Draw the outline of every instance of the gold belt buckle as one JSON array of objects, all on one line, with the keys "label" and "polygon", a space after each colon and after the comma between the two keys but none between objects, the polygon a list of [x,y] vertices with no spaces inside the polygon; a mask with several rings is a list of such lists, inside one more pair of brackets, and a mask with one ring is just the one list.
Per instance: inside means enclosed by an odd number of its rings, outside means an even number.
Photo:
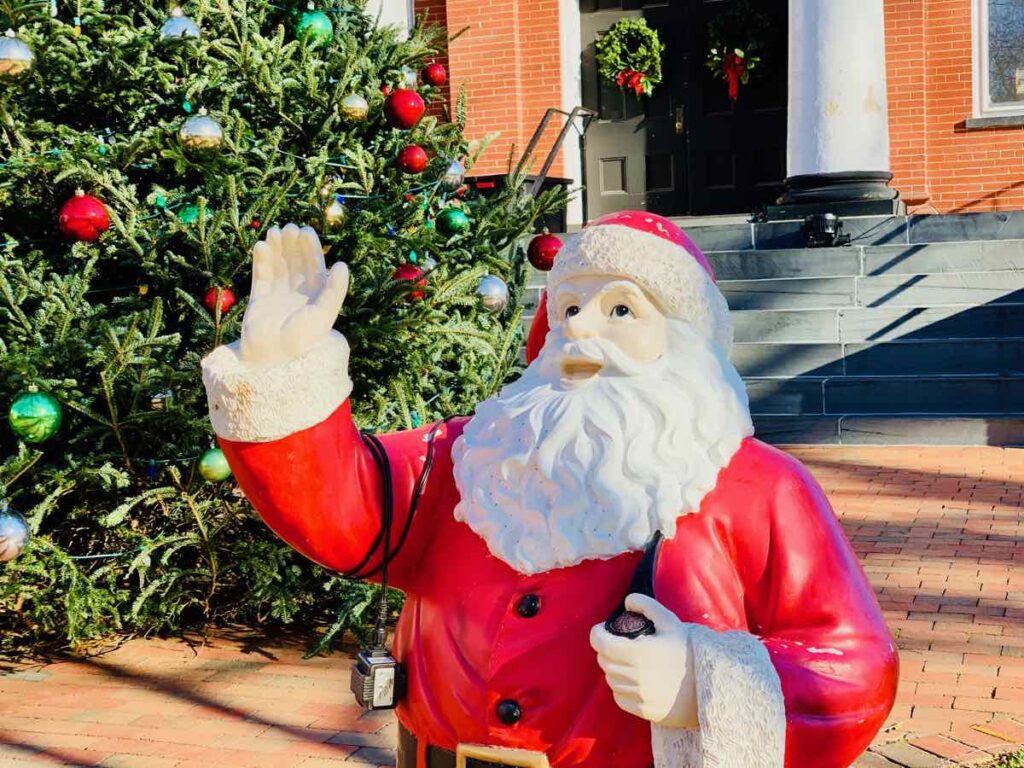
[{"label": "gold belt buckle", "polygon": [[456,763],[455,768],[467,768],[467,760],[471,759],[480,760],[503,766],[508,766],[516,768],[551,768],[547,756],[543,753],[520,749],[495,747],[473,744],[459,744],[456,751]]}]

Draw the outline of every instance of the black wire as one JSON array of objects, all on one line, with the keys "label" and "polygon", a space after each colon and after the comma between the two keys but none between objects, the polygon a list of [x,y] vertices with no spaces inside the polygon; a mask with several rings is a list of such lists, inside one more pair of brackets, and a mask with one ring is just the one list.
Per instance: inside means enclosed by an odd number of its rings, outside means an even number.
[{"label": "black wire", "polygon": [[[424,466],[416,485],[411,499],[409,511],[401,534],[395,548],[391,553],[391,560],[398,556],[405,544],[412,526],[413,520],[418,509],[418,504],[423,493],[431,471],[434,458],[434,443],[438,430],[455,417],[449,417],[435,424],[428,436],[428,446]],[[382,571],[383,563],[366,572],[349,578],[367,579]],[[364,566],[366,562],[376,549],[377,543],[375,542],[372,550],[363,561],[355,570],[357,571]]]},{"label": "black wire", "polygon": [[382,478],[382,528],[384,532],[383,558],[381,572],[381,596],[373,632],[373,643],[376,650],[385,647],[388,612],[387,599],[387,569],[390,558],[390,534],[393,517],[393,494],[391,470],[386,451],[377,436],[366,433],[363,437],[381,472]]}]

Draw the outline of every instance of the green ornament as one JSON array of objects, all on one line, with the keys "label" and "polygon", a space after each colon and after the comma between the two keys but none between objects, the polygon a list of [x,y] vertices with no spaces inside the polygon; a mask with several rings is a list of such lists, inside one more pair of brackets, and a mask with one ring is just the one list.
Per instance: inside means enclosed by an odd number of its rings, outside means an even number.
[{"label": "green ornament", "polygon": [[231,470],[224,454],[219,448],[211,448],[202,455],[199,462],[199,472],[204,479],[209,482],[220,482],[231,476]]},{"label": "green ornament", "polygon": [[325,46],[329,44],[333,38],[333,25],[327,14],[321,11],[313,10],[307,10],[301,14],[296,27],[296,36],[300,39],[304,39],[315,47]]},{"label": "green ornament", "polygon": [[178,218],[183,224],[190,225],[196,223],[199,217],[199,209],[197,205],[193,204],[189,204],[181,209],[178,214]]},{"label": "green ornament", "polygon": [[57,433],[62,421],[62,407],[57,399],[45,392],[30,391],[21,394],[14,400],[9,411],[9,423],[15,434],[26,443],[42,443]]},{"label": "green ornament", "polygon": [[193,107],[190,101],[186,99],[183,101],[182,106],[183,111],[187,113],[187,114],[191,114]]},{"label": "green ornament", "polygon": [[445,209],[439,213],[436,219],[437,228],[443,234],[449,237],[465,232],[468,228],[470,224],[469,219],[465,213],[459,208],[450,207]]},{"label": "green ornament", "polygon": [[155,199],[154,198],[154,203],[158,208],[162,209],[166,208],[167,204],[167,200],[166,196],[162,195],[157,195]]}]

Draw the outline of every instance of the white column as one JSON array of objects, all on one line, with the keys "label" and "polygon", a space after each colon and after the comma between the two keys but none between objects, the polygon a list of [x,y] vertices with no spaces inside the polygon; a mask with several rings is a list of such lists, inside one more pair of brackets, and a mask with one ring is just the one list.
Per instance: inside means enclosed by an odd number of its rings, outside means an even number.
[{"label": "white column", "polygon": [[885,172],[890,171],[883,0],[790,0],[789,63],[788,176],[853,172]]},{"label": "white column", "polygon": [[366,7],[367,13],[375,18],[379,15],[381,26],[398,26],[406,36],[414,20],[412,8],[413,0],[368,0]]}]

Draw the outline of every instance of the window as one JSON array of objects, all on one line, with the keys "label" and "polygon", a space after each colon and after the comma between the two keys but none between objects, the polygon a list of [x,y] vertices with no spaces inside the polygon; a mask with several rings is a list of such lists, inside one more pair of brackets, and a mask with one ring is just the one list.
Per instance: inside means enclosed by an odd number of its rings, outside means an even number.
[{"label": "window", "polygon": [[976,56],[975,61],[975,108],[978,115],[1024,114],[1024,0],[977,0],[975,23]]}]

